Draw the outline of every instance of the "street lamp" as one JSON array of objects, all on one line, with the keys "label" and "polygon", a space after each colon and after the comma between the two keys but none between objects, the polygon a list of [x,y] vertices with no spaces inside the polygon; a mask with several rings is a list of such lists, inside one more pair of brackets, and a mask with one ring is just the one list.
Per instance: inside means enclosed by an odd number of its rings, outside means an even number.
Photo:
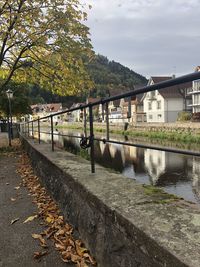
[{"label": "street lamp", "polygon": [[8,124],[8,132],[9,142],[9,146],[11,146],[11,139],[13,138],[12,125],[12,115],[11,104],[11,100],[13,97],[13,91],[9,89],[9,90],[6,91],[7,98],[8,98],[9,105],[9,109]]}]

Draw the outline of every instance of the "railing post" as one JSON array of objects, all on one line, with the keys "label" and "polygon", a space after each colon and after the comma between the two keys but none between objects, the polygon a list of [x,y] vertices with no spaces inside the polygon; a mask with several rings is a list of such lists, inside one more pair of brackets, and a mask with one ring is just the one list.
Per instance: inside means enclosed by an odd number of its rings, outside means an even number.
[{"label": "railing post", "polygon": [[53,116],[52,114],[50,118],[51,120],[51,141],[52,147],[52,151],[54,151],[54,138],[53,129],[54,131],[53,126]]},{"label": "railing post", "polygon": [[27,122],[28,124],[28,138],[29,136],[29,121]]},{"label": "railing post", "polygon": [[128,100],[128,112],[127,116],[129,123],[130,121],[132,112],[131,101],[131,97],[129,97]]},{"label": "railing post", "polygon": [[10,118],[9,114],[7,119],[8,125],[7,123],[8,130],[8,134],[9,146],[12,146],[11,135],[11,126],[10,122]]},{"label": "railing post", "polygon": [[32,120],[32,139],[34,139],[34,131],[33,133],[34,129],[33,125],[34,127],[33,122]]},{"label": "railing post", "polygon": [[106,111],[105,109],[106,113],[106,135],[107,133],[106,139],[109,140],[109,113],[108,104],[110,103],[106,102]]},{"label": "railing post", "polygon": [[40,119],[38,117],[38,141],[40,145]]},{"label": "railing post", "polygon": [[90,149],[91,165],[91,172],[94,173],[95,173],[95,166],[94,151],[94,137],[93,122],[93,112],[91,104],[89,107],[89,113],[90,129],[90,142],[91,146]]},{"label": "railing post", "polygon": [[84,134],[86,138],[87,136],[87,119],[86,108],[84,108]]},{"label": "railing post", "polygon": [[104,122],[104,104],[102,102],[101,106],[102,104],[102,122]]}]

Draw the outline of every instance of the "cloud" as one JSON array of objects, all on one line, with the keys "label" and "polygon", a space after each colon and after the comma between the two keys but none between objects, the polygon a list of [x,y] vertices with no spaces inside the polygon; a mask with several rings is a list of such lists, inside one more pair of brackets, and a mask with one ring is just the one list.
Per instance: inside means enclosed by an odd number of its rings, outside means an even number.
[{"label": "cloud", "polygon": [[176,70],[177,74],[184,74],[193,71],[196,65],[200,64],[200,58],[198,49],[200,45],[200,35],[198,27],[200,20],[199,12],[200,8],[200,0],[190,0],[186,1],[182,0],[128,0],[124,1],[116,0],[89,0],[93,7],[89,14],[89,18],[87,23],[91,30],[91,36],[95,51],[128,66],[134,70],[148,76],[163,74],[167,75],[172,73]]}]

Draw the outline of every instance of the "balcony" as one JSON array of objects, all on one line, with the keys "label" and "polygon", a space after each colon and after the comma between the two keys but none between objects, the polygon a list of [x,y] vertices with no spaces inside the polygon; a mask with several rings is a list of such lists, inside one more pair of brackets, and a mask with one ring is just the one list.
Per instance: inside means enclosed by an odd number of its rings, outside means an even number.
[{"label": "balcony", "polygon": [[189,88],[187,91],[188,96],[189,95],[196,94],[200,94],[200,86],[198,83],[198,86],[194,86],[193,88]]}]

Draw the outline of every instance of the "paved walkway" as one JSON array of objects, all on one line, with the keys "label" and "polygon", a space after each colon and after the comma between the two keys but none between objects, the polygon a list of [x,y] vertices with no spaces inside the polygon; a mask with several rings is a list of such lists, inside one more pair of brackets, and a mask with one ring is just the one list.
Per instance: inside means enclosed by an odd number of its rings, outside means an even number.
[{"label": "paved walkway", "polygon": [[[20,156],[20,151],[14,154],[2,154],[0,149],[0,267],[27,267],[38,266],[57,267],[64,266],[71,267],[75,265],[63,263],[58,253],[54,248],[51,240],[48,244],[48,255],[44,256],[38,261],[33,258],[34,252],[41,251],[38,240],[34,240],[30,234],[42,232],[44,229],[39,218],[36,219],[28,223],[23,223],[28,217],[33,215],[37,212],[36,207],[32,202],[31,198],[28,194],[26,188],[20,186],[20,177],[16,172],[16,168],[17,162]],[[0,133],[0,146],[3,146],[3,142],[7,142],[6,134]],[[11,224],[12,220],[14,220],[19,219],[15,223]]]},{"label": "paved walkway", "polygon": [[8,135],[9,134],[0,132],[0,147],[2,147],[6,145],[8,145]]}]

